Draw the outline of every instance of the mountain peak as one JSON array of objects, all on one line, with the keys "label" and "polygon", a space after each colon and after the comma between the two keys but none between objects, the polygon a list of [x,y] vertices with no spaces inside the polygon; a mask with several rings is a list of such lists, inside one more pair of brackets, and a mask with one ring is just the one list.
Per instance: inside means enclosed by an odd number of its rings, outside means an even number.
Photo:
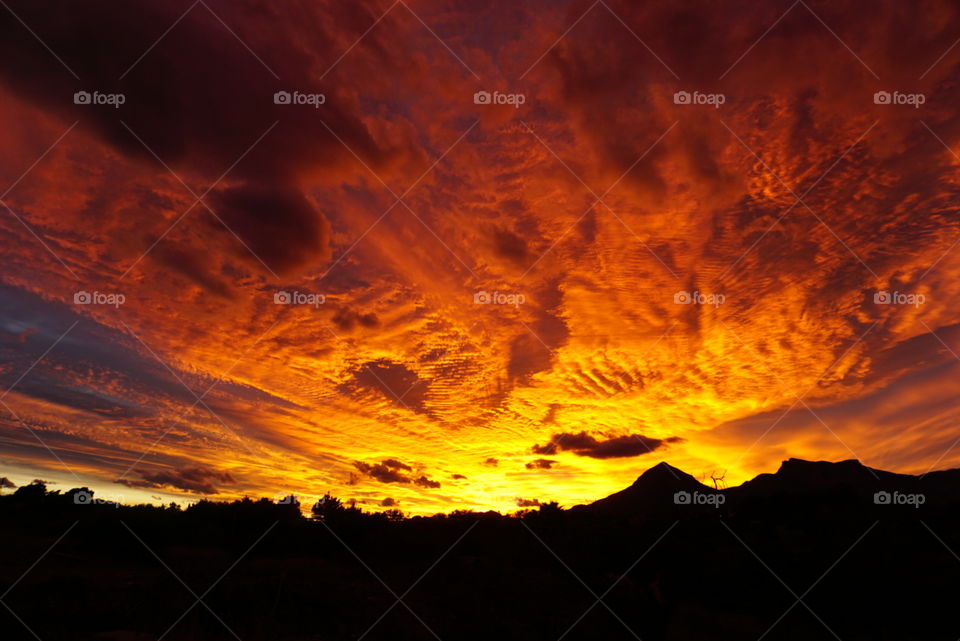
[{"label": "mountain peak", "polygon": [[870,468],[854,458],[835,462],[827,461],[812,461],[796,458],[790,458],[783,461],[775,474],[763,473],[731,490],[734,495],[770,495],[776,493],[798,494],[823,491],[838,488],[857,489],[864,492],[873,491],[879,483],[908,477]]},{"label": "mountain peak", "polygon": [[795,469],[812,469],[816,467],[823,468],[832,468],[836,469],[840,467],[849,469],[866,468],[858,459],[848,459],[834,462],[828,461],[813,461],[792,457],[781,462],[780,471]]},{"label": "mountain peak", "polygon": [[868,477],[877,478],[871,470],[856,459],[849,459],[836,462],[824,461],[811,461],[795,458],[790,458],[782,462],[775,476],[799,481],[854,480]]},{"label": "mountain peak", "polygon": [[[757,498],[765,499],[776,495],[788,497],[828,492],[841,497],[860,497],[855,499],[869,505],[873,494],[879,489],[890,491],[917,492],[922,477],[895,473],[869,467],[854,459],[838,461],[812,461],[796,458],[783,460],[777,473],[763,473],[739,485],[721,490],[705,485],[692,476],[664,461],[659,462],[646,470],[627,488],[589,504],[574,507],[581,513],[606,515],[649,516],[675,507],[675,494],[679,491],[708,494],[721,493],[727,505],[741,505],[742,501]],[[924,490],[960,502],[960,469],[936,471],[926,475]]]},{"label": "mountain peak", "polygon": [[703,485],[692,476],[662,460],[645,471],[627,488],[582,508],[601,513],[608,513],[637,515],[673,505],[675,492],[683,490],[689,492],[713,492],[714,490]]},{"label": "mountain peak", "polygon": [[664,461],[662,461],[649,468],[640,475],[633,484],[640,483],[644,479],[654,479],[667,477],[677,479],[690,476],[685,472],[675,467]]}]

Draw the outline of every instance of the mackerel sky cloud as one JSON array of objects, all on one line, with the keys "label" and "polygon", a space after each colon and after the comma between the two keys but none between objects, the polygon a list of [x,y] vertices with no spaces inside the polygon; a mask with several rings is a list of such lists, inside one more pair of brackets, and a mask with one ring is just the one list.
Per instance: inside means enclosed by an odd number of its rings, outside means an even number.
[{"label": "mackerel sky cloud", "polygon": [[19,485],[37,478],[150,500],[330,492],[377,510],[398,503],[413,514],[464,508],[515,510],[517,497],[573,505],[619,490],[659,459],[695,473],[726,469],[731,484],[778,467],[782,458],[859,459],[873,467],[912,473],[960,465],[957,372],[960,362],[957,166],[960,162],[958,9],[950,2],[878,3],[865,13],[857,2],[438,2],[244,2],[173,0],[157,2],[6,0],[0,22],[0,114],[5,122],[0,157],[0,394],[0,475]]}]

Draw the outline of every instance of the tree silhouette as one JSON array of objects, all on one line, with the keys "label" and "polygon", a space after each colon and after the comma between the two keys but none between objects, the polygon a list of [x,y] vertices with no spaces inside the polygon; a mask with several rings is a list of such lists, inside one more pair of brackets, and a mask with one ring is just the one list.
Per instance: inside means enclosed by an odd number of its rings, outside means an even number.
[{"label": "tree silhouette", "polygon": [[722,489],[725,485],[724,481],[727,470],[724,470],[721,475],[717,476],[715,471],[711,472],[710,478],[713,483],[716,490]]},{"label": "tree silhouette", "polygon": [[332,495],[328,492],[322,497],[312,506],[311,511],[313,518],[317,519],[326,520],[342,515],[346,510],[340,500]]},{"label": "tree silhouette", "polygon": [[12,496],[25,502],[37,503],[43,500],[47,492],[46,484],[40,480],[35,480],[29,484],[22,486],[15,491]]}]

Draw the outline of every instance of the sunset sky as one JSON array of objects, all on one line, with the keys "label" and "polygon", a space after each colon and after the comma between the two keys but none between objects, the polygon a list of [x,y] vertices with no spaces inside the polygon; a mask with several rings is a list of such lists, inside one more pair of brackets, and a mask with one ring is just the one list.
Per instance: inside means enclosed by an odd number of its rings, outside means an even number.
[{"label": "sunset sky", "polygon": [[4,0],[0,4],[0,247],[0,475],[19,485],[40,478],[61,489],[83,485],[130,502],[331,493],[375,511],[392,506],[413,514],[464,509],[514,510],[537,499],[573,505],[617,492],[661,459],[696,475],[724,472],[729,485],[777,468],[784,458],[857,459],[873,467],[911,473],[960,466],[960,296],[960,215],[960,8],[949,2],[794,2],[458,1],[175,0],[151,2]]}]

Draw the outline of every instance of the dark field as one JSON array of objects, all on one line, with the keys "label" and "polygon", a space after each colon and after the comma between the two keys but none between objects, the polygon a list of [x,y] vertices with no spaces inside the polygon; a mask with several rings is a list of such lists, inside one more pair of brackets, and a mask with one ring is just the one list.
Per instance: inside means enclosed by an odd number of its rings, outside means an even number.
[{"label": "dark field", "polygon": [[[855,464],[792,463],[779,472],[718,493],[666,465],[651,469],[630,488],[603,501],[565,511],[550,505],[515,517],[475,513],[419,518],[364,514],[331,501],[312,518],[301,517],[298,507],[263,500],[221,504],[203,502],[187,510],[77,503],[73,494],[52,494],[32,485],[0,500],[0,578],[5,590],[0,625],[5,640],[167,639],[174,640],[520,639],[731,639],[956,640],[960,627],[955,611],[960,561],[948,548],[960,549],[960,520],[950,490],[952,471],[918,479],[872,471]],[[879,486],[924,491],[923,506],[875,504],[871,493]],[[720,506],[674,504],[674,493],[683,490],[724,497]]]}]

